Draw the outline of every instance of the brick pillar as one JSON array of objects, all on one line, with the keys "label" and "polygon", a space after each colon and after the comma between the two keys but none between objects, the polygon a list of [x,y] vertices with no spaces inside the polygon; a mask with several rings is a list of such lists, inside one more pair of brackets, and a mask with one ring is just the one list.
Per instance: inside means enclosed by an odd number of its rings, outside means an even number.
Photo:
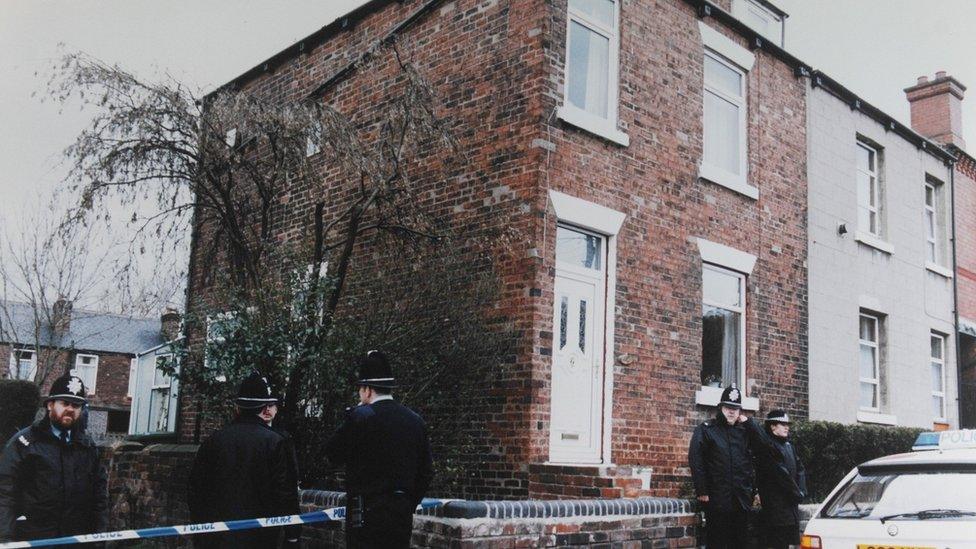
[{"label": "brick pillar", "polygon": [[962,134],[962,114],[961,105],[966,87],[943,71],[936,73],[935,80],[929,81],[927,76],[919,77],[917,84],[904,90],[910,104],[912,129],[928,138],[944,144],[952,144],[964,150],[965,144]]}]

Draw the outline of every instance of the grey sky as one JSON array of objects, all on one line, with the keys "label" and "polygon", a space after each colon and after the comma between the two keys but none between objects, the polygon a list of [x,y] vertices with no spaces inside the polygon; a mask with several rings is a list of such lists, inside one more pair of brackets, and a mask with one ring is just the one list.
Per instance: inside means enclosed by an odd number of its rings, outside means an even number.
[{"label": "grey sky", "polygon": [[[65,173],[58,163],[61,151],[85,124],[84,114],[74,111],[59,115],[58,106],[31,97],[32,91],[44,92],[44,74],[57,58],[59,42],[147,77],[164,71],[202,89],[209,89],[230,79],[363,2],[359,0],[167,0],[0,0],[0,153],[0,223],[8,222],[24,209],[46,196]],[[976,18],[976,0],[773,0],[791,15],[787,23],[787,50],[823,70],[872,103],[907,123],[908,109],[902,89],[914,83],[917,76],[945,69],[964,83],[976,86],[976,35],[967,28]],[[964,102],[964,129],[969,142],[976,148],[976,97]]]}]

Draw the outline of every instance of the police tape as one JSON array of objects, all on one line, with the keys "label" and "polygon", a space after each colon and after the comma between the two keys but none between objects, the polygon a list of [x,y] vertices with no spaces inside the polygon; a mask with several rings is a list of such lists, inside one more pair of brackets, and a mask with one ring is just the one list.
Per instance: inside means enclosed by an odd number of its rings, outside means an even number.
[{"label": "police tape", "polygon": [[[46,547],[60,545],[82,544],[135,539],[142,539],[203,534],[273,527],[278,527],[344,520],[345,516],[345,507],[335,507],[294,515],[181,525],[97,533],[46,539],[0,543],[0,549],[14,549],[34,547]],[[416,510],[427,509],[440,506],[452,500],[425,498]]]}]

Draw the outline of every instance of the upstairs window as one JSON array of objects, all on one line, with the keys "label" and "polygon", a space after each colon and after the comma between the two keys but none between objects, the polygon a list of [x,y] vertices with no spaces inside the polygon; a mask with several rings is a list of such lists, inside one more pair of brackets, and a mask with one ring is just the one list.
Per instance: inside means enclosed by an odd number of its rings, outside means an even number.
[{"label": "upstairs window", "polygon": [[95,394],[96,386],[99,357],[96,355],[76,354],[74,367],[71,371],[71,374],[81,378],[85,386],[86,391],[90,394]]},{"label": "upstairs window", "polygon": [[704,59],[704,162],[731,174],[735,179],[744,181],[746,176],[746,72],[713,52],[706,49]]},{"label": "upstairs window", "polygon": [[618,32],[617,25],[617,3],[613,0],[569,0],[568,20],[566,98],[568,104],[595,117],[608,120],[615,117],[616,85]]},{"label": "upstairs window", "polygon": [[943,183],[931,177],[927,177],[924,187],[924,228],[926,240],[925,250],[926,254],[926,261],[934,265],[945,265],[945,233]]},{"label": "upstairs window", "polygon": [[859,139],[857,145],[856,175],[857,181],[858,216],[858,230],[876,237],[881,237],[880,178],[880,167],[881,153],[880,149]]}]

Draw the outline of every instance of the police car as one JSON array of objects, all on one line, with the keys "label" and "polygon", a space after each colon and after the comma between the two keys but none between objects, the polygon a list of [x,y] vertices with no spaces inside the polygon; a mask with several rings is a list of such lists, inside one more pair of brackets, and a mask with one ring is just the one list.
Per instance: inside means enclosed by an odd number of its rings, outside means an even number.
[{"label": "police car", "polygon": [[801,549],[976,549],[976,430],[921,433],[916,441],[912,452],[882,457],[860,465],[850,472],[833,490],[808,523],[801,541]]}]

